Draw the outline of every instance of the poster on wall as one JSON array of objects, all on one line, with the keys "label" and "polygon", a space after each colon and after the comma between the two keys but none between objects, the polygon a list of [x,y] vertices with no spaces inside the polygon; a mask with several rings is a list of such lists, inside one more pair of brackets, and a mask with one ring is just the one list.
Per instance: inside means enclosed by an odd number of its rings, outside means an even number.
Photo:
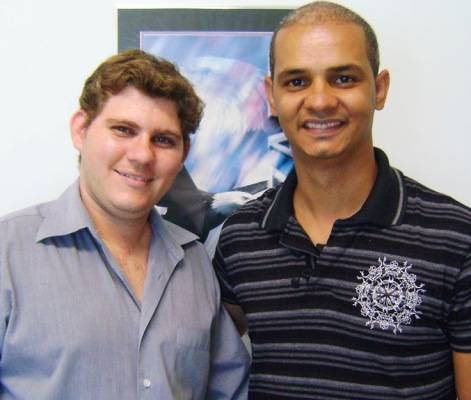
[{"label": "poster on wall", "polygon": [[175,63],[182,74],[192,82],[197,93],[205,104],[204,114],[200,127],[191,140],[191,149],[184,168],[170,191],[159,204],[166,218],[199,235],[202,241],[211,241],[211,235],[227,216],[245,202],[260,195],[263,191],[283,181],[292,166],[291,154],[286,139],[277,122],[270,114],[264,87],[264,78],[269,72],[269,48],[272,32],[280,20],[289,10],[245,9],[118,9],[118,51],[137,48]]}]

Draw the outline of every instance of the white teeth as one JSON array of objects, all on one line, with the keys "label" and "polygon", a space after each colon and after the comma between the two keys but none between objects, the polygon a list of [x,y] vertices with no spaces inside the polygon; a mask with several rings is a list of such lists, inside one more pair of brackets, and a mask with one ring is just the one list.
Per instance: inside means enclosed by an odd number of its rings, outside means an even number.
[{"label": "white teeth", "polygon": [[134,175],[129,174],[120,172],[121,175],[134,180],[144,182],[148,182],[152,180],[152,178],[147,178],[142,176]]},{"label": "white teeth", "polygon": [[305,123],[305,127],[309,129],[328,129],[337,127],[341,125],[341,121],[313,121],[311,122],[307,122]]}]

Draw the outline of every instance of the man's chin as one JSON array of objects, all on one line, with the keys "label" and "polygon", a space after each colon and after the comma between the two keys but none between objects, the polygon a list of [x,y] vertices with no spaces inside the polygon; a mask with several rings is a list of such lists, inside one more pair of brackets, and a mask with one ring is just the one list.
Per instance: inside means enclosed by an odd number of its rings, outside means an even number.
[{"label": "man's chin", "polygon": [[342,151],[338,149],[330,148],[317,148],[313,149],[308,149],[305,151],[299,152],[303,154],[303,158],[309,159],[313,161],[326,161],[338,159],[342,156]]},{"label": "man's chin", "polygon": [[129,220],[146,218],[148,216],[154,205],[154,203],[145,203],[125,202],[121,202],[113,204],[113,210],[109,211],[119,218]]}]

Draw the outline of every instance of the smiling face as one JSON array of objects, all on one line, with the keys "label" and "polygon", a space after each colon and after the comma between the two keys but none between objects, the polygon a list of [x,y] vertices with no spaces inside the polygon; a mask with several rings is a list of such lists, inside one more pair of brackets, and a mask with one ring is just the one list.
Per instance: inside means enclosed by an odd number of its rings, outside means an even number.
[{"label": "smiling face", "polygon": [[143,94],[131,85],[108,99],[99,114],[88,124],[88,115],[82,110],[77,111],[70,120],[73,144],[81,153],[80,176],[80,193],[85,206],[92,216],[99,215],[120,220],[143,219],[147,217],[152,207],[166,193],[183,164],[189,145],[184,141],[175,103],[165,98],[153,98]]},{"label": "smiling face", "polygon": [[280,123],[291,144],[295,161],[335,159],[344,156],[359,156],[372,149],[372,127],[374,110],[383,108],[389,84],[389,76],[387,71],[382,71],[375,79],[367,55],[364,34],[360,27],[352,23],[340,23],[328,22],[320,24],[297,23],[280,30],[276,39],[274,75],[266,80],[267,91],[272,113],[279,118]]}]

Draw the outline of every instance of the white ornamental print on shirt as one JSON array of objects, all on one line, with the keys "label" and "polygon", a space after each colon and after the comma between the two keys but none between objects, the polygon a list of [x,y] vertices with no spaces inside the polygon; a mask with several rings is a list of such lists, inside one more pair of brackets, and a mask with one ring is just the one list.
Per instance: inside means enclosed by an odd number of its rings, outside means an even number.
[{"label": "white ornamental print on shirt", "polygon": [[422,301],[421,294],[425,292],[423,288],[424,284],[416,284],[416,275],[407,271],[413,266],[408,265],[406,261],[401,265],[395,260],[388,263],[385,256],[383,259],[379,258],[379,265],[375,266],[370,266],[368,273],[361,271],[361,276],[356,277],[363,282],[356,287],[357,297],[353,298],[353,306],[361,306],[361,315],[368,318],[366,325],[373,329],[377,324],[381,329],[385,330],[392,327],[394,335],[401,331],[401,325],[410,325],[412,317],[419,319],[420,311],[416,310]]}]

